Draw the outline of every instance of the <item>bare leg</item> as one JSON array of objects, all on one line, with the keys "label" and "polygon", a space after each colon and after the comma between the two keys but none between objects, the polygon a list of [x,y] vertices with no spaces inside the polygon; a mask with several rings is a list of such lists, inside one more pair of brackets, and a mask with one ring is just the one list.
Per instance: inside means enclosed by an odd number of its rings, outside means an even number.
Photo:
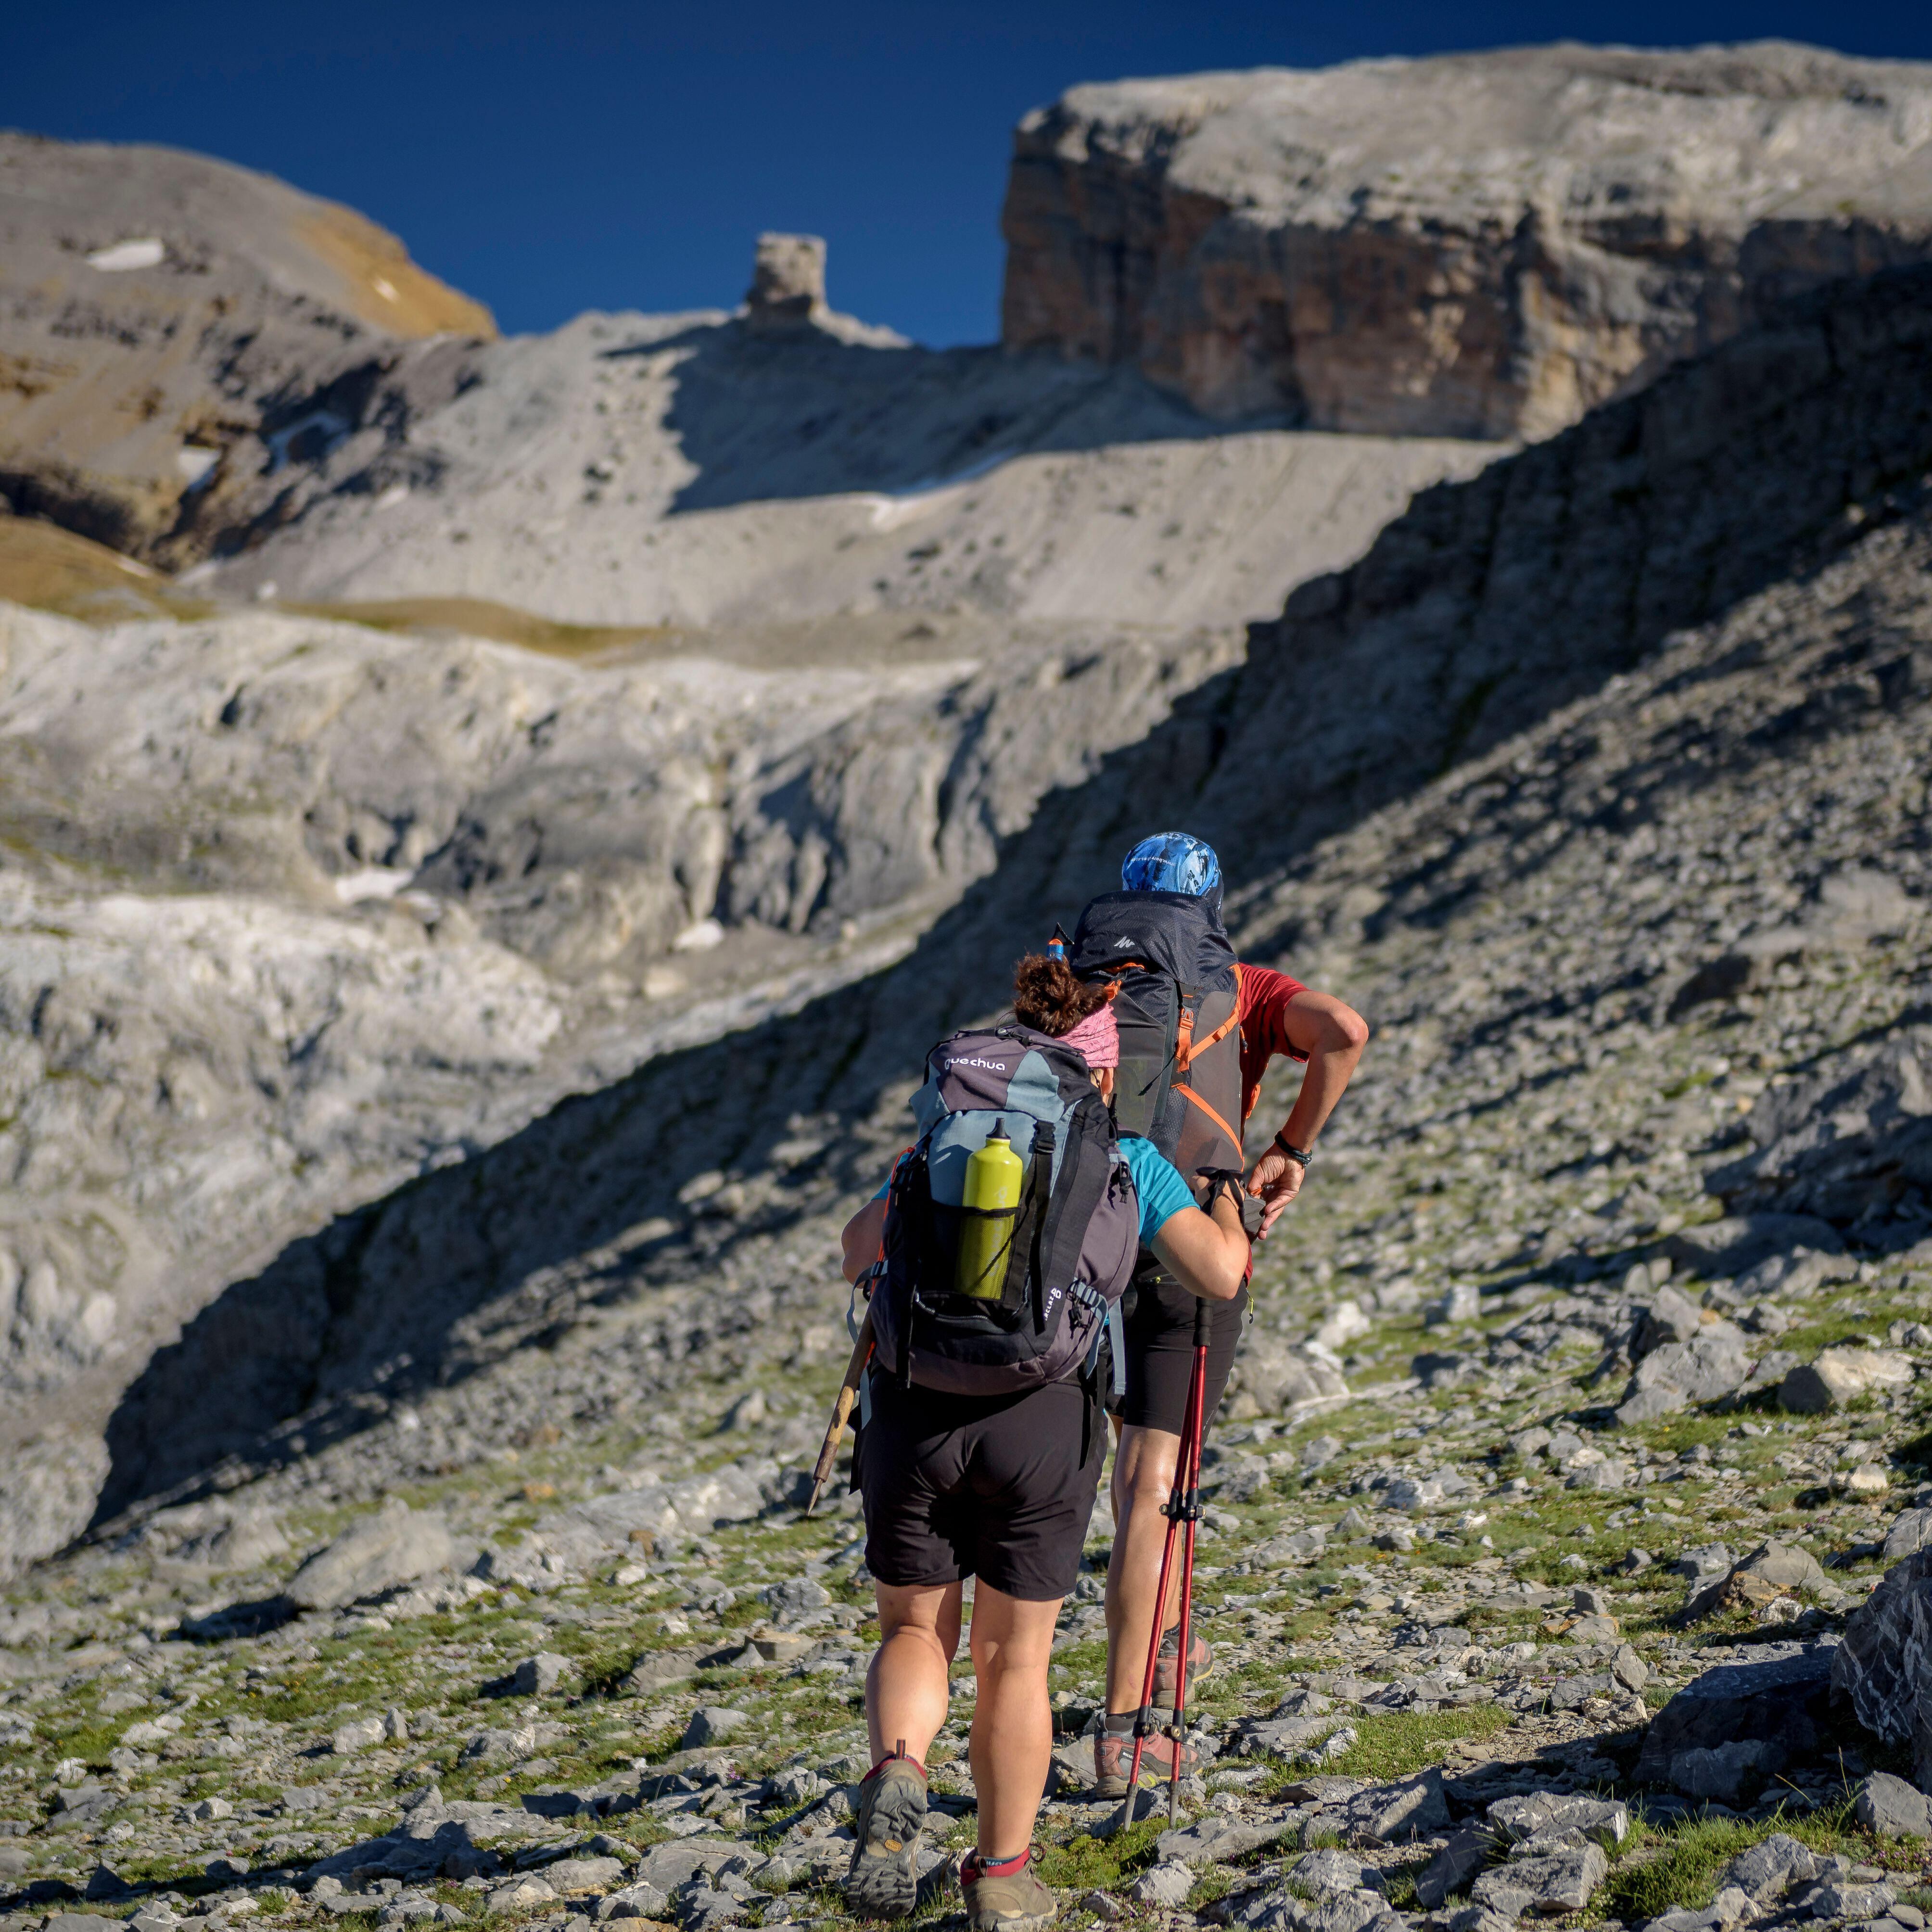
[{"label": "bare leg", "polygon": [[[1170,1495],[1180,1455],[1180,1437],[1174,1432],[1130,1425],[1120,1430],[1111,1489],[1116,1526],[1105,1599],[1109,1646],[1107,1702],[1114,1712],[1138,1708],[1143,1688],[1147,1654],[1155,1618],[1162,1556],[1168,1524],[1162,1510]],[[1162,1626],[1163,1630],[1178,1616],[1179,1564],[1174,1566]]]},{"label": "bare leg", "polygon": [[970,1742],[970,1756],[977,1800],[977,1849],[982,1859],[996,1862],[1016,1856],[1030,1844],[1047,1775],[1052,1748],[1052,1724],[1047,1671],[1060,1602],[1027,1602],[992,1588],[982,1580],[976,1585],[970,1640],[979,1688]]},{"label": "bare leg", "polygon": [[961,1628],[961,1586],[958,1584],[927,1588],[902,1588],[878,1583],[874,1592],[882,1627],[882,1640],[868,1671],[866,1704],[872,1750],[874,1763],[898,1748],[924,1764],[933,1740],[946,1720],[949,1700],[948,1670],[958,1646]]}]

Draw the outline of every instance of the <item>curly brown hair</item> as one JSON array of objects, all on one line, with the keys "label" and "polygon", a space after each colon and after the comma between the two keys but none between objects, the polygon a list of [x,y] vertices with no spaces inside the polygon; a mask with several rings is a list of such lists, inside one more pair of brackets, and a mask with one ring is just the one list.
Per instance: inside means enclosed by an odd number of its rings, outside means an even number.
[{"label": "curly brown hair", "polygon": [[1013,1012],[1021,1024],[1054,1037],[1062,1036],[1107,1003],[1106,992],[1078,980],[1063,961],[1036,953],[1023,957],[1015,967]]}]

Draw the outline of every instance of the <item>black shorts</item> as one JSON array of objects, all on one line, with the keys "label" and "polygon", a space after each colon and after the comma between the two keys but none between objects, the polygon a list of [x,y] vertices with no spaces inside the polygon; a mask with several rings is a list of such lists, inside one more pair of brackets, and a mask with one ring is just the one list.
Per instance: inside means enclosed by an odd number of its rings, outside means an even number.
[{"label": "black shorts", "polygon": [[[1126,1425],[1160,1430],[1178,1436],[1183,1430],[1192,1367],[1196,1298],[1160,1270],[1144,1268],[1135,1278],[1132,1308],[1125,1319],[1125,1394],[1118,1414]],[[1203,1430],[1213,1418],[1228,1381],[1250,1300],[1245,1286],[1233,1300],[1210,1303],[1204,1390],[1206,1405]]]},{"label": "black shorts", "polygon": [[1052,1601],[1066,1595],[1076,1582],[1108,1437],[1104,1420],[1078,1382],[1058,1383],[998,1400],[941,1394],[877,1373],[872,1377],[871,1412],[855,1445],[855,1478],[866,1506],[867,1566],[878,1580],[898,1587],[935,1587],[973,1576],[1023,1601]]}]

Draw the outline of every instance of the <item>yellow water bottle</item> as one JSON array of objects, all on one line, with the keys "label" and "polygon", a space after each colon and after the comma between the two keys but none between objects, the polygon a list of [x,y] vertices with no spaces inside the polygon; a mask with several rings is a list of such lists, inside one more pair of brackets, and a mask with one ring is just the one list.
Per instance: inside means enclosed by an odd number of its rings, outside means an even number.
[{"label": "yellow water bottle", "polygon": [[[957,1288],[962,1295],[997,1300],[1003,1294],[1010,1249],[1017,1220],[1016,1212],[996,1215],[985,1214],[964,1215],[958,1250]],[[997,1122],[983,1147],[971,1154],[966,1164],[963,1204],[968,1209],[1015,1210],[1019,1207],[1024,1168],[1004,1133],[1003,1118]]]}]

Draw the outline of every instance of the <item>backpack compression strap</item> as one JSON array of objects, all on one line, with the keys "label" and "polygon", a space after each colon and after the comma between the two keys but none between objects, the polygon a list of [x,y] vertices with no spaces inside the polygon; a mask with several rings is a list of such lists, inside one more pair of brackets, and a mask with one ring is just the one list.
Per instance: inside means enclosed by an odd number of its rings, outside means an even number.
[{"label": "backpack compression strap", "polygon": [[1179,1037],[1176,1054],[1176,1065],[1180,1071],[1186,1072],[1193,1062],[1226,1036],[1239,1023],[1239,1006],[1222,1024],[1197,1044],[1192,1040],[1192,1015],[1184,1010],[1179,1024]]}]

